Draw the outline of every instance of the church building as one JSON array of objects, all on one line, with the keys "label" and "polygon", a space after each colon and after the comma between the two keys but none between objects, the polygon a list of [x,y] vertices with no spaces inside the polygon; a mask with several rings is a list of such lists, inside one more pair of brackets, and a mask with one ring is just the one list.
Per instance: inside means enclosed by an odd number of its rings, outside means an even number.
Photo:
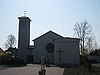
[{"label": "church building", "polygon": [[34,46],[30,46],[30,21],[31,21],[28,17],[24,16],[18,18],[19,20],[19,31],[18,46],[18,58],[23,60],[26,64],[27,62],[36,63],[41,63],[41,57],[44,56],[45,58],[45,63],[50,64],[60,65],[73,66],[78,66],[80,63],[80,59],[79,44],[79,39],[77,38],[64,37],[52,31],[51,30],[42,35],[38,37],[33,40],[34,44]]}]

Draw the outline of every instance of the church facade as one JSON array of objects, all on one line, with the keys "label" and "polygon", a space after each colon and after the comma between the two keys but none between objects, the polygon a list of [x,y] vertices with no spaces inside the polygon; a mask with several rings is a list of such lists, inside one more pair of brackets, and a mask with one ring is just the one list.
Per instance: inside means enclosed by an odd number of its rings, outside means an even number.
[{"label": "church facade", "polygon": [[34,63],[40,63],[41,61],[41,56],[44,56],[45,58],[45,62],[48,64],[64,65],[67,66],[76,66],[80,64],[80,59],[79,44],[79,39],[75,38],[73,38],[63,37],[52,31],[50,31],[37,38],[33,40],[34,44],[34,49],[33,53],[34,59],[33,57]]},{"label": "church facade", "polygon": [[33,52],[34,56],[34,60],[33,58],[35,64],[36,63],[40,63],[41,57],[41,56],[45,56],[45,62],[48,63],[54,63],[54,39],[58,38],[62,38],[63,37],[51,31],[50,31],[37,38],[33,40],[34,44],[34,51]]},{"label": "church facade", "polygon": [[31,21],[28,17],[24,16],[25,17],[20,17],[19,20],[19,32],[18,47],[18,52],[19,56],[18,54],[19,59],[21,59],[25,61],[23,62],[28,62],[28,61],[32,63],[40,63],[41,61],[41,57],[44,56],[45,58],[45,63],[50,64],[61,65],[61,64],[65,65],[69,65],[70,64],[71,66],[75,65],[79,65],[80,63],[80,59],[79,44],[79,39],[75,38],[67,38],[60,35],[52,31],[48,31],[48,32],[33,40],[34,44],[34,46],[30,46],[29,41],[30,41],[29,37],[30,39],[30,21]]}]

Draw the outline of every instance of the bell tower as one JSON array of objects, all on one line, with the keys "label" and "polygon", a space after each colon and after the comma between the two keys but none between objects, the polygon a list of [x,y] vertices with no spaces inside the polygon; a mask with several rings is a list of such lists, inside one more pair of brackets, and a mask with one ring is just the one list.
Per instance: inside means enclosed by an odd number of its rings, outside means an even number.
[{"label": "bell tower", "polygon": [[19,26],[18,39],[18,58],[24,61],[25,62],[27,62],[27,51],[30,44],[30,21],[31,21],[29,17],[26,17],[25,13],[24,16],[20,17],[18,17],[19,21]]}]

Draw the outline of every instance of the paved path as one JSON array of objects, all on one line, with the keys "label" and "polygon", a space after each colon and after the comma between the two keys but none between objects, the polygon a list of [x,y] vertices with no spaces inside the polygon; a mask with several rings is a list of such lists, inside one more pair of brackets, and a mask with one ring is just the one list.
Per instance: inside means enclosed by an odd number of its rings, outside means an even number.
[{"label": "paved path", "polygon": [[[0,65],[0,75],[38,75],[38,71],[40,70],[40,65],[27,65],[29,66],[21,67],[1,67]],[[62,68],[57,67],[53,67],[47,68],[46,66],[46,75],[63,75],[63,73],[64,69]]]}]

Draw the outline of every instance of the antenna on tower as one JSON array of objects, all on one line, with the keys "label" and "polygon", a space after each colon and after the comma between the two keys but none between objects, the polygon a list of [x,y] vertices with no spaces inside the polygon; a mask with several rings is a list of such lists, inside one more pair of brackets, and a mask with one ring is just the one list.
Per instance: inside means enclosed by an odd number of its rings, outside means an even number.
[{"label": "antenna on tower", "polygon": [[24,11],[24,16],[26,16],[26,11]]}]

